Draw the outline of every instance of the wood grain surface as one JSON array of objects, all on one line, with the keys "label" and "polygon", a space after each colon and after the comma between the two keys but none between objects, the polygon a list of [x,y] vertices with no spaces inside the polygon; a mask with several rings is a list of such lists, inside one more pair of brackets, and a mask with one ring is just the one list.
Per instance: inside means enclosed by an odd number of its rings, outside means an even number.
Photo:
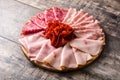
[{"label": "wood grain surface", "polygon": [[[0,80],[120,80],[120,0],[70,0],[0,0]],[[30,17],[48,8],[52,7],[56,6],[64,8],[68,8],[72,7],[73,8],[77,8],[78,10],[83,9],[87,12],[89,13],[99,20],[104,31],[106,36],[106,44],[103,51],[101,56],[95,61],[90,65],[82,69],[76,71],[64,73],[58,73],[49,71],[39,68],[31,63],[27,59],[24,55],[21,49],[18,41],[21,29],[25,22],[30,19]]]}]

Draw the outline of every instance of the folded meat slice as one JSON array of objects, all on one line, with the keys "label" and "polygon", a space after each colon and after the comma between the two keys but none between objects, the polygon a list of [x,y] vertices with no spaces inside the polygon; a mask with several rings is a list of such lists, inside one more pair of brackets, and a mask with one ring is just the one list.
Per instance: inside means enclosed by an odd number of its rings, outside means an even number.
[{"label": "folded meat slice", "polygon": [[71,26],[76,30],[79,29],[83,30],[84,29],[100,29],[99,21],[97,20],[95,20],[95,21],[85,25],[81,24],[83,25],[80,24],[80,25]]},{"label": "folded meat slice", "polygon": [[73,50],[74,55],[77,63],[79,67],[79,65],[85,65],[87,62],[88,61],[92,59],[92,56],[89,54],[81,51],[75,48],[72,48]]},{"label": "folded meat slice", "polygon": [[43,16],[43,13],[40,14],[37,14],[37,16],[31,18],[31,21],[35,24],[41,28],[45,29],[47,26],[45,20],[45,18],[41,16]]},{"label": "folded meat slice", "polygon": [[67,10],[58,8],[56,7],[54,7],[52,8],[55,16],[56,20],[63,21],[63,20],[67,13]]},{"label": "folded meat slice", "polygon": [[49,38],[48,41],[42,44],[44,45],[41,46],[41,50],[40,48],[39,52],[36,57],[35,60],[39,62],[43,62],[41,61],[46,57],[54,50],[56,49],[52,46],[51,45]]},{"label": "folded meat slice", "polygon": [[59,48],[58,48],[53,51],[46,57],[42,60],[43,63],[48,64],[56,69],[61,70],[60,66],[61,56],[62,51],[62,47],[61,47]]},{"label": "folded meat slice", "polygon": [[30,21],[28,22],[23,26],[22,31],[22,35],[21,33],[22,36],[35,33],[45,30],[43,28],[38,26],[31,21]]},{"label": "folded meat slice", "polygon": [[81,8],[80,12],[79,10],[75,16],[74,14],[74,16],[69,23],[69,25],[71,25],[75,23],[77,22],[75,21],[79,21],[78,20],[81,16],[85,14],[85,13]]},{"label": "folded meat slice", "polygon": [[87,53],[89,53],[94,56],[94,55],[98,55],[98,54],[101,50],[103,43],[104,45],[103,41],[98,40],[84,39],[79,38],[75,39],[70,42],[70,46],[74,48],[76,48]]},{"label": "folded meat slice", "polygon": [[84,25],[82,26],[92,23],[94,23],[95,19],[94,20],[93,16],[88,16],[90,17],[87,17],[83,20],[75,24],[72,25],[75,26],[79,26]]},{"label": "folded meat slice", "polygon": [[61,61],[60,65],[62,69],[67,68],[76,68],[77,66],[76,60],[74,55],[73,52],[72,48],[70,46],[68,42],[63,48],[61,56]]},{"label": "folded meat slice", "polygon": [[26,50],[28,52],[27,56],[28,54],[28,57],[32,57],[33,58],[34,56],[35,58],[38,53],[40,49],[42,44],[46,41],[48,41],[43,37],[40,36],[44,35],[40,32],[38,33],[36,33],[31,36],[32,35],[28,35],[23,37],[19,39],[19,41]]},{"label": "folded meat slice", "polygon": [[75,30],[74,33],[78,38],[93,39],[95,40],[100,39],[98,40],[102,39],[103,35],[102,29],[87,29],[83,30],[79,29],[77,30]]},{"label": "folded meat slice", "polygon": [[41,23],[39,23],[41,26],[46,27],[47,25],[47,23],[45,19],[45,14],[43,13],[39,13],[38,15],[37,13],[37,17],[41,20]]},{"label": "folded meat slice", "polygon": [[67,13],[63,21],[61,22],[68,24],[71,20],[77,13],[77,10],[75,9],[70,8]]},{"label": "folded meat slice", "polygon": [[45,13],[45,19],[46,23],[53,22],[55,19],[56,21],[54,13],[52,8],[45,10],[44,15]]},{"label": "folded meat slice", "polygon": [[86,18],[90,16],[88,13],[83,14],[80,18],[79,16],[79,19],[76,21],[74,21],[76,22],[71,25],[73,26],[81,22],[86,19]]}]

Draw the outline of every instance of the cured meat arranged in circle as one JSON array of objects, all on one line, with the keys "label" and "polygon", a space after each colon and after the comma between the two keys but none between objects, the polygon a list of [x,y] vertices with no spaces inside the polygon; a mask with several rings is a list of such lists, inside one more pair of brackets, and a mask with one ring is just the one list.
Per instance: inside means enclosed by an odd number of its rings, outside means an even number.
[{"label": "cured meat arranged in circle", "polygon": [[76,69],[81,68],[95,60],[100,54],[105,43],[105,36],[103,31],[98,20],[97,20],[83,10],[76,10],[75,8],[65,9],[60,8],[56,7],[52,7],[38,14],[30,19],[23,27],[19,41],[24,52],[27,57],[33,62],[37,65],[51,70],[63,71]]}]

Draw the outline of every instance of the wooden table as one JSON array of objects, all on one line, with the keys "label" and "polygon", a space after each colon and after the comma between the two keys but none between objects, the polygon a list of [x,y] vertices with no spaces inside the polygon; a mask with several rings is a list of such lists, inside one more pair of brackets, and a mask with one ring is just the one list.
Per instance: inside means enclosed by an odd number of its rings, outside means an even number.
[{"label": "wooden table", "polygon": [[[0,80],[120,80],[120,0],[70,0],[0,0]],[[18,41],[21,29],[24,24],[30,17],[35,15],[35,14],[40,12],[52,6],[64,7],[68,8],[70,7],[77,8],[78,10],[82,8],[95,17],[100,21],[105,32],[106,38],[106,44],[103,51],[101,56],[93,63],[85,68],[76,71],[64,73],[58,73],[49,71],[42,69],[40,69],[27,60],[20,48]]]}]

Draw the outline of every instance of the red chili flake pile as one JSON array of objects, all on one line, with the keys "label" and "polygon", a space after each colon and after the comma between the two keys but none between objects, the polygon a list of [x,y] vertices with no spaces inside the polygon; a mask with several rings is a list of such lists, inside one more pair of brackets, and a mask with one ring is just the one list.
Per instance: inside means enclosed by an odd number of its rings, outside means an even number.
[{"label": "red chili flake pile", "polygon": [[72,29],[73,28],[66,24],[58,22],[60,21],[55,21],[53,22],[48,23],[48,27],[46,28],[45,33],[46,38],[47,38],[51,40],[51,45],[57,48],[63,46],[68,42],[76,37],[73,33],[74,30]]}]

